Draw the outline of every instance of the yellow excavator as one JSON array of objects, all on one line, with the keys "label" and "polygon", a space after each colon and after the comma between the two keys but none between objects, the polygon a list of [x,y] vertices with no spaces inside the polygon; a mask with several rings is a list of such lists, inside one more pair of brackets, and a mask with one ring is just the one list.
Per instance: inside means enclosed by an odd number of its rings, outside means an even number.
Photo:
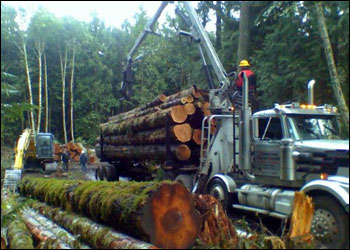
[{"label": "yellow excavator", "polygon": [[3,187],[15,191],[18,183],[21,179],[23,170],[29,171],[32,170],[36,171],[41,170],[46,172],[51,171],[55,171],[57,168],[57,164],[54,160],[54,150],[53,143],[54,137],[52,133],[38,133],[34,134],[31,129],[25,129],[22,134],[18,137],[15,148],[14,147],[15,160],[12,168],[5,171],[4,183]]}]

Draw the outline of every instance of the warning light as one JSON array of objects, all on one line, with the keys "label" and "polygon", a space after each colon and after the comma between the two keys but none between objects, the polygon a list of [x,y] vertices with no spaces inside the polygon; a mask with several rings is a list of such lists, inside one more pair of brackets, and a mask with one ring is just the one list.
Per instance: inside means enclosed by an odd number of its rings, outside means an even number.
[{"label": "warning light", "polygon": [[324,173],[321,173],[320,177],[322,181],[323,180],[327,180],[328,178],[328,174]]},{"label": "warning light", "polygon": [[229,108],[230,111],[234,111],[235,110],[235,106],[234,108],[233,106]]}]

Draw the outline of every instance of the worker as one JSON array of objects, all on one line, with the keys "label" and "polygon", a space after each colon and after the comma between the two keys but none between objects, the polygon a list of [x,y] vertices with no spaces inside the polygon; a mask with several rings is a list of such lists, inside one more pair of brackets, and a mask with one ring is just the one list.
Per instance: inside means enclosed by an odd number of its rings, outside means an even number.
[{"label": "worker", "polygon": [[236,81],[236,87],[238,91],[242,92],[243,82],[244,81],[243,76],[243,72],[245,73],[248,79],[249,87],[249,91],[251,92],[255,92],[256,90],[256,77],[254,73],[254,72],[249,69],[250,65],[248,61],[249,60],[242,60],[239,65],[239,66],[241,70],[238,75],[238,77]]},{"label": "worker", "polygon": [[81,152],[80,158],[79,161],[80,159],[80,164],[82,168],[83,172],[87,173],[85,172],[87,172],[86,164],[88,159],[87,154],[84,150]]},{"label": "worker", "polygon": [[64,172],[68,172],[69,168],[69,161],[70,157],[68,151],[66,150],[65,149],[61,156],[61,161],[62,161],[64,165],[63,166],[63,170]]}]

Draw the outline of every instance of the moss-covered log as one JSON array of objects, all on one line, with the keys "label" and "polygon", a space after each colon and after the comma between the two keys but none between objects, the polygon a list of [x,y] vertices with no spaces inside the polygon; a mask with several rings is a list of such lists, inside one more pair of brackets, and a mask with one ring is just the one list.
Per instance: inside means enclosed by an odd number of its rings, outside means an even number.
[{"label": "moss-covered log", "polygon": [[21,182],[20,192],[24,195],[29,196],[56,206],[59,205],[64,209],[81,213],[97,222],[102,222],[113,227],[119,231],[151,243],[159,247],[176,248],[186,248],[192,246],[199,232],[199,221],[197,213],[193,207],[192,198],[188,191],[181,185],[177,183],[165,182],[92,182],[93,181],[82,182],[59,180],[51,180],[36,178],[26,178]]},{"label": "moss-covered log", "polygon": [[104,226],[94,222],[87,218],[74,213],[63,211],[59,208],[55,208],[44,203],[40,202],[33,202],[30,206],[41,214],[47,217],[52,220],[56,223],[65,228],[73,234],[79,236],[81,240],[87,243],[97,249],[156,249],[155,246],[135,239],[123,234],[116,232],[112,228]]},{"label": "moss-covered log", "polygon": [[[167,150],[165,145],[139,145],[123,146],[107,145],[103,147],[103,154],[106,160],[124,160],[131,161],[131,160],[138,161],[136,160],[142,161],[146,160],[163,161],[167,159]],[[174,144],[170,146],[170,152],[174,157],[174,158],[182,161],[187,160],[191,157],[191,150],[187,145],[183,144]]]},{"label": "moss-covered log", "polygon": [[[9,246],[10,249],[34,249],[34,246],[32,236],[30,232],[27,228],[23,221],[19,219],[16,219],[9,224],[7,234],[8,234]],[[5,248],[1,247],[1,249],[6,249],[6,245],[5,243]]]}]

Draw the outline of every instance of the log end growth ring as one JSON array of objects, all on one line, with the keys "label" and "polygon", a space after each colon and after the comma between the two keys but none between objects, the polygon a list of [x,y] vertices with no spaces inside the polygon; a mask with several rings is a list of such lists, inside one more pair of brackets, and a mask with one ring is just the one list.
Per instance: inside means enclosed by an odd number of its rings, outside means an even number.
[{"label": "log end growth ring", "polygon": [[149,233],[151,243],[161,248],[180,249],[191,247],[195,242],[200,230],[200,221],[197,213],[194,207],[190,193],[180,184],[176,183],[174,184],[163,184],[151,197],[147,202],[143,209],[143,213],[141,219],[141,223],[144,231]]}]

